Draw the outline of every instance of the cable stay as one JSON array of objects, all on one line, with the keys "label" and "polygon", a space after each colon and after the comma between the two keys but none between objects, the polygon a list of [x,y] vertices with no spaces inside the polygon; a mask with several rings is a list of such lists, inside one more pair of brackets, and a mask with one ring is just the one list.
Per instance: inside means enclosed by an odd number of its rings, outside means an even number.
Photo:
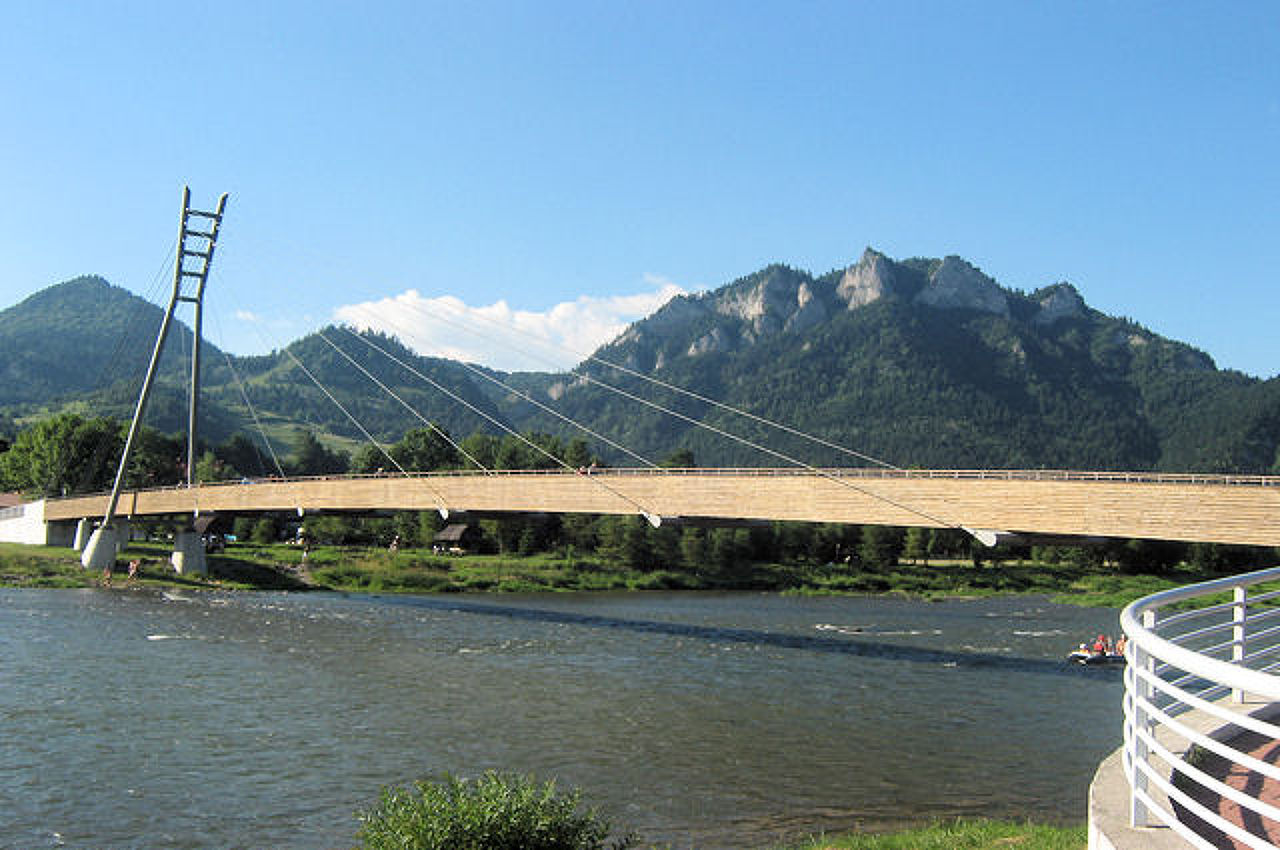
[{"label": "cable stay", "polygon": [[875,492],[868,488],[854,484],[847,479],[755,442],[710,425],[587,375],[583,374],[584,379],[614,393],[711,432],[806,470],[820,477],[945,527],[960,528],[959,526]]},{"label": "cable stay", "polygon": [[[968,531],[963,525],[948,521],[922,510],[902,503],[876,492],[870,488],[858,485],[845,478],[758,443],[636,395],[583,372],[578,372],[579,378],[689,424],[776,458],[866,496],[927,520],[932,524]],[[450,322],[469,332],[488,339],[471,328]],[[776,427],[787,428],[751,414],[751,416]],[[882,462],[878,462],[896,471],[901,471],[896,467]],[[727,409],[747,415],[743,412],[725,405]],[[798,433],[817,441],[821,439]],[[847,449],[849,453],[862,455]],[[698,395],[688,391],[688,395]]]},{"label": "cable stay", "polygon": [[348,354],[327,337],[322,331],[318,331],[317,335],[339,354],[359,370],[382,390],[394,399],[426,426],[429,430],[434,432],[444,440],[456,451],[468,461],[486,473],[491,472],[447,433],[425,417],[367,369]]},{"label": "cable stay", "polygon": [[[573,356],[580,362],[590,361],[622,372],[628,375],[775,429],[869,463],[895,471],[904,471],[899,467],[889,462],[769,419],[627,367],[607,360],[592,354],[583,354],[556,342],[540,338],[518,327],[502,325],[495,320],[481,314],[467,314],[468,318],[480,319],[506,331],[513,331],[549,347],[553,347]],[[499,338],[487,337],[464,324],[443,319],[447,323],[460,328],[489,341],[497,341],[512,350],[517,350]],[[548,358],[540,357],[522,349],[521,352],[549,364],[553,363]],[[451,305],[446,304],[447,309],[461,312]],[[557,372],[560,367],[552,365]],[[420,308],[410,307],[420,312]]]},{"label": "cable stay", "polygon": [[[245,385],[235,368],[229,354],[223,349],[224,357],[247,409],[250,414],[259,435],[266,446],[277,472],[282,480],[287,478],[275,451],[261,423],[256,410],[249,399]],[[259,451],[259,461],[261,456]],[[257,448],[255,444],[255,452]]]},{"label": "cable stay", "polygon": [[[361,340],[411,373],[465,406],[470,410],[566,470],[572,472],[577,472],[572,466],[489,414],[461,398],[398,357],[365,337],[355,334]],[[647,509],[644,505],[600,480],[600,476],[586,476],[590,481],[631,505],[656,529],[661,523],[661,516]]]},{"label": "cable stay", "polygon": [[[289,349],[285,347],[284,352],[323,393],[334,403],[371,444],[375,446],[399,472],[407,478],[412,477],[403,467],[389,452],[305,366]],[[424,481],[428,489],[437,497],[438,505],[437,509],[442,518],[447,518],[449,513],[444,494],[425,479],[419,479]]]},{"label": "cable stay", "polygon": [[[643,465],[650,468],[659,468],[657,464],[621,444],[616,442],[569,417],[564,415],[545,404],[471,364],[460,361],[454,361],[470,372],[491,382],[588,435],[638,461]],[[358,339],[365,340],[361,335],[350,327],[342,327]]]}]

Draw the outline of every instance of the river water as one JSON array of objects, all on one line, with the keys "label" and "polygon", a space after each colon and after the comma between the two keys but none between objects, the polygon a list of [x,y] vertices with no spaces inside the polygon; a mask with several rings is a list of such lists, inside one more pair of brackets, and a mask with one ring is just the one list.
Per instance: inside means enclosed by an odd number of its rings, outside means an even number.
[{"label": "river water", "polygon": [[940,817],[979,815],[1082,822],[1088,782],[1099,761],[1120,742],[1119,673],[1069,667],[1060,660],[1069,646],[1115,625],[1116,611],[1062,606],[1034,597],[928,603],[898,599],[690,593],[389,597],[359,595],[0,589],[0,847],[339,848],[355,845],[356,810],[374,803],[381,788],[447,772],[470,776],[489,768],[528,772],[582,789],[615,823],[676,848],[758,848],[821,829],[883,828]]}]

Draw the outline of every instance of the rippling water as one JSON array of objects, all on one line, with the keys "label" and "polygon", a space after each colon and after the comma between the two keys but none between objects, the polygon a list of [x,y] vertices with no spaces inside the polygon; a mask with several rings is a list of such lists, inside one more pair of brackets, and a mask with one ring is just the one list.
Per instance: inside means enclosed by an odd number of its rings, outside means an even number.
[{"label": "rippling water", "polygon": [[469,776],[487,768],[514,769],[578,786],[617,823],[677,848],[757,848],[800,833],[862,826],[873,828],[960,814],[1083,821],[1087,784],[1100,759],[1120,742],[1119,675],[1068,667],[1059,658],[1086,636],[1115,629],[1116,612],[1060,606],[1032,598],[931,603],[877,598],[805,598],[743,593],[392,597],[309,594],[0,590],[0,845],[7,847],[352,847],[357,809],[374,803],[380,788],[448,771]]}]

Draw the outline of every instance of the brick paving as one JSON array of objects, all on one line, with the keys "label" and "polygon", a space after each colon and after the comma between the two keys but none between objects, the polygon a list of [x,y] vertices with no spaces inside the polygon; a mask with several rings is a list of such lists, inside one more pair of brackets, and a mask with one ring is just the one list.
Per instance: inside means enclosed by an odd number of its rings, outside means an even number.
[{"label": "brick paving", "polygon": [[[1204,752],[1199,760],[1200,768],[1229,786],[1243,791],[1250,796],[1280,808],[1280,782],[1215,754]],[[1231,800],[1182,780],[1178,784],[1200,803],[1229,821],[1244,828],[1250,835],[1257,836],[1273,845],[1280,846],[1280,823],[1243,808]],[[1246,732],[1231,740],[1230,745],[1238,751],[1246,753],[1268,764],[1280,763],[1280,741],[1252,732]],[[1230,837],[1179,806],[1175,805],[1179,818],[1220,850],[1252,850],[1248,844]]]}]

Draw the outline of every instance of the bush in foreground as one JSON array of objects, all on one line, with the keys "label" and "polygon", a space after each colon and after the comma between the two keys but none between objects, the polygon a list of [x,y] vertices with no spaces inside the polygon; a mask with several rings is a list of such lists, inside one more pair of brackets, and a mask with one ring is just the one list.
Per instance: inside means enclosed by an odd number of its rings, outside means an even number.
[{"label": "bush in foreground", "polygon": [[540,786],[532,777],[489,772],[474,781],[448,776],[437,782],[417,782],[411,789],[385,788],[378,805],[357,815],[362,824],[359,834],[364,850],[554,850],[624,850],[635,845],[630,835],[607,844],[612,826],[593,809],[579,812],[580,792],[576,789],[559,796],[553,781]]}]

